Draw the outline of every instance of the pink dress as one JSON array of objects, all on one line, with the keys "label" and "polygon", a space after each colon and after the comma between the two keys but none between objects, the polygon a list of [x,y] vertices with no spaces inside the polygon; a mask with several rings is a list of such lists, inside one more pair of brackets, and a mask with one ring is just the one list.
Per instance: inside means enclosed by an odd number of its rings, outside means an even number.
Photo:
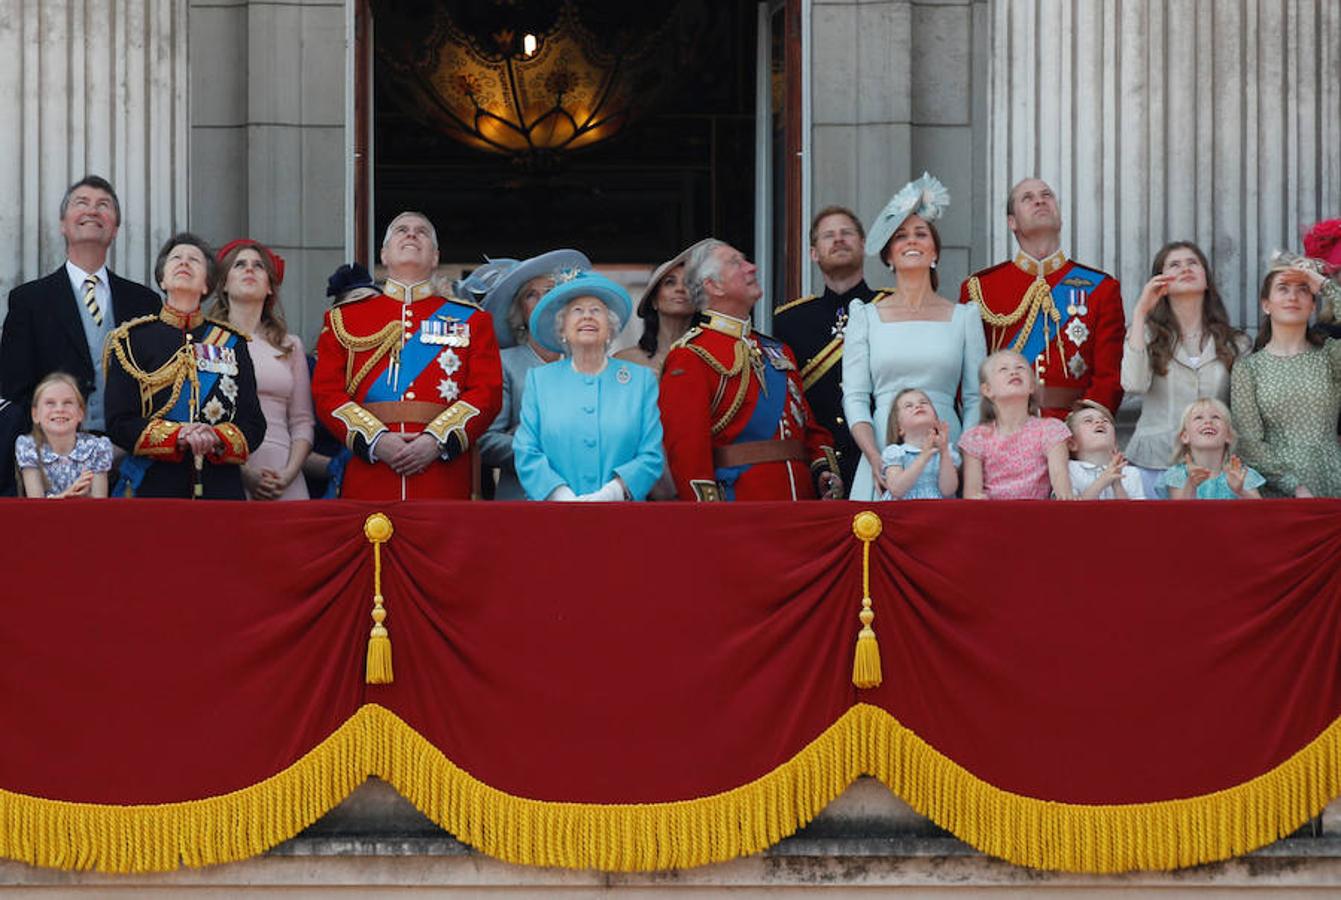
[{"label": "pink dress", "polygon": [[1020,429],[1010,435],[999,435],[995,423],[974,426],[963,433],[959,442],[960,451],[982,460],[984,490],[988,499],[1049,499],[1051,491],[1046,452],[1053,446],[1070,438],[1070,431],[1059,419],[1030,417]]},{"label": "pink dress", "polygon": [[[278,351],[258,332],[248,344],[254,367],[260,403],[267,425],[265,437],[260,447],[254,448],[245,466],[256,473],[267,467],[281,472],[287,464],[292,442],[305,439],[311,445],[314,432],[314,416],[310,382],[303,343],[296,335],[289,334],[292,349],[288,355],[281,358]],[[300,472],[281,495],[280,500],[309,499],[305,480]]]}]

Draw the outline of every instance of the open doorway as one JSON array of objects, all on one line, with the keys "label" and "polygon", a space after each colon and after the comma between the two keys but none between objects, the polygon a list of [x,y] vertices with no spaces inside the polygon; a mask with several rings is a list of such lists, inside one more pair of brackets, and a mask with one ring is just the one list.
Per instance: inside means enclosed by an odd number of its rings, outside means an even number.
[{"label": "open doorway", "polygon": [[[564,3],[492,0],[471,4],[424,0],[356,0],[355,246],[372,262],[380,230],[400,209],[422,209],[439,230],[445,276],[451,277],[491,256],[524,257],[558,247],[576,247],[633,289],[652,267],[702,236],[719,236],[767,265],[767,304],[795,290],[801,266],[793,223],[799,207],[799,37],[788,21],[799,19],[796,0],[682,0],[632,4],[624,0],[568,0]],[[570,102],[561,116],[535,116],[544,88],[587,92],[587,108]],[[494,122],[501,98],[529,113]],[[596,99],[608,105],[588,117]],[[531,65],[549,60],[547,72]]]}]

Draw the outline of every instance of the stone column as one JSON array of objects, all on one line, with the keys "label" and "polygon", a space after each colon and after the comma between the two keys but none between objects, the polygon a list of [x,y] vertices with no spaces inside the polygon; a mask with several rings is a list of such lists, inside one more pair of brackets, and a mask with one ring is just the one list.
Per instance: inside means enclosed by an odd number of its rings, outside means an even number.
[{"label": "stone column", "polygon": [[281,295],[292,331],[299,333],[312,348],[326,306],[325,279],[345,258],[345,151],[346,33],[344,0],[291,0],[281,3],[252,0],[191,0],[192,58],[191,108],[192,224],[217,245],[243,235],[265,243],[285,257],[287,272]]},{"label": "stone column", "polygon": [[[812,210],[835,203],[852,207],[867,225],[901,185],[927,170],[945,182],[952,196],[951,209],[938,226],[943,242],[941,265],[942,294],[956,297],[959,283],[974,268],[985,263],[985,227],[977,213],[985,204],[985,166],[976,162],[985,156],[984,104],[985,54],[989,16],[985,0],[876,0],[857,2],[814,0],[812,20]],[[890,285],[892,276],[873,258],[867,258],[867,280],[874,286]],[[810,291],[824,289],[817,267],[809,267]]]},{"label": "stone column", "polygon": [[1014,250],[1002,211],[1009,184],[1035,173],[1050,182],[1060,195],[1064,224],[1063,245],[1078,258],[1120,276],[1129,310],[1147,277],[1154,252],[1168,240],[1193,239],[1210,255],[1221,292],[1237,325],[1256,325],[1256,291],[1269,254],[1278,247],[1298,247],[1300,228],[1341,211],[1341,6],[1295,0],[1245,0],[1241,3],[1178,0],[992,0],[989,92],[988,201],[981,213],[989,219],[992,257],[1003,258]]},{"label": "stone column", "polygon": [[64,258],[64,244],[59,232],[59,204],[68,185],[89,172],[107,177],[117,190],[122,209],[122,224],[108,264],[121,275],[150,283],[153,258],[164,239],[187,222],[188,182],[187,156],[188,58],[186,7],[175,0],[81,0],[77,2],[0,0],[0,198],[0,235],[0,304],[13,286],[52,271]]}]

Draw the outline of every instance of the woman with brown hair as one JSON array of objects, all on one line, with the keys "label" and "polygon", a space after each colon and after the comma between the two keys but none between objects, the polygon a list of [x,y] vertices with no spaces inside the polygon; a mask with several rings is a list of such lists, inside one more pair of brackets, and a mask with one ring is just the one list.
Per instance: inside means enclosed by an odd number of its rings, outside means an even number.
[{"label": "woman with brown hair", "polygon": [[1341,405],[1341,341],[1330,338],[1312,324],[1325,278],[1315,270],[1282,262],[1273,265],[1263,281],[1259,297],[1263,314],[1255,351],[1233,369],[1231,389],[1233,419],[1240,438],[1239,451],[1245,463],[1257,469],[1267,479],[1264,494],[1296,497],[1341,496],[1341,448],[1336,440],[1335,425]]},{"label": "woman with brown hair", "polygon": [[1156,495],[1152,492],[1159,473],[1169,465],[1175,451],[1183,410],[1199,397],[1228,401],[1230,372],[1237,358],[1249,350],[1248,337],[1230,325],[1228,315],[1203,252],[1194,242],[1176,241],[1164,245],[1154,257],[1150,277],[1134,307],[1125,342],[1121,368],[1121,387],[1129,394],[1143,394],[1141,413],[1124,455],[1141,470],[1148,497]]},{"label": "woman with brown hair", "polygon": [[212,312],[249,336],[248,347],[254,366],[261,407],[266,419],[266,436],[241,469],[248,499],[263,500],[309,499],[305,480],[299,477],[304,461],[312,449],[315,420],[305,352],[301,338],[288,332],[279,294],[284,272],[284,260],[259,242],[238,238],[223,247],[218,256],[221,275]]}]

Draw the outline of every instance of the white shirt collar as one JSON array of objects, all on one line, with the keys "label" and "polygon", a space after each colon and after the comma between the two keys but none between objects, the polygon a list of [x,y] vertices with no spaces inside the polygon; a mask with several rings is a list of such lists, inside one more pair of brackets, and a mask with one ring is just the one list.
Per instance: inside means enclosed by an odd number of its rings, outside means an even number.
[{"label": "white shirt collar", "polygon": [[84,281],[91,275],[97,276],[99,285],[104,286],[108,284],[108,271],[105,263],[92,273],[86,272],[67,258],[65,266],[68,276],[77,293],[81,292]]}]

